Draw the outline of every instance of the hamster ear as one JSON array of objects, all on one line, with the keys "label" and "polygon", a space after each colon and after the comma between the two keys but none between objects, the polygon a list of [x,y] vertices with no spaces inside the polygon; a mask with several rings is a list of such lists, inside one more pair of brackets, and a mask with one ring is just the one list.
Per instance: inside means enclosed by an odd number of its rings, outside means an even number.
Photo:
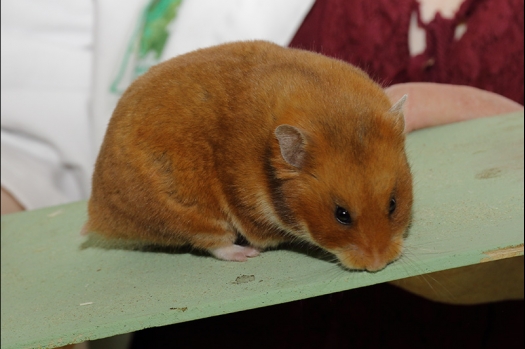
[{"label": "hamster ear", "polygon": [[395,117],[396,119],[396,124],[400,127],[402,131],[404,131],[405,125],[405,123],[403,111],[403,107],[407,99],[407,94],[406,94],[401,97],[399,101],[398,101],[390,108],[389,113]]},{"label": "hamster ear", "polygon": [[274,132],[277,139],[278,139],[282,157],[289,164],[297,168],[301,168],[306,153],[305,152],[306,138],[303,132],[294,126],[284,124],[277,127]]}]

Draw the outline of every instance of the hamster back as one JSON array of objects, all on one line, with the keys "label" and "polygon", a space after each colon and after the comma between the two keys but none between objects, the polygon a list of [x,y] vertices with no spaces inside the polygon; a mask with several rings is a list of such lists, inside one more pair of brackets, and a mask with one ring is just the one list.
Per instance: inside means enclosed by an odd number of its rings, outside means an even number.
[{"label": "hamster back", "polygon": [[[412,180],[404,149],[404,122],[401,109],[404,99],[392,106],[382,89],[363,72],[352,65],[311,52],[280,47],[266,41],[232,43],[199,50],[179,56],[153,67],[130,86],[122,96],[112,116],[95,166],[86,229],[110,238],[122,238],[174,246],[187,245],[208,251],[219,259],[243,261],[264,249],[288,241],[309,242],[335,254],[343,266],[352,269],[380,270],[402,254],[403,235],[410,220],[412,201]],[[234,243],[240,234],[250,246],[239,246]]]}]

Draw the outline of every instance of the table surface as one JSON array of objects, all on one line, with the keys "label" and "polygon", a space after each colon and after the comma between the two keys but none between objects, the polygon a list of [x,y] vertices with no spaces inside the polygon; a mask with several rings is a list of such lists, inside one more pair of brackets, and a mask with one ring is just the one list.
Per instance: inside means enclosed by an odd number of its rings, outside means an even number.
[{"label": "table surface", "polygon": [[344,271],[337,265],[309,250],[301,251],[293,248],[266,252],[244,263],[219,261],[211,257],[181,252],[157,251],[140,251],[125,245],[107,245],[78,234],[86,219],[86,202],[82,202],[1,216],[1,348],[51,347],[130,332],[144,328],[176,323],[316,296],[431,272],[509,257],[523,255],[524,227],[524,116],[521,112],[501,116],[474,120],[416,131],[407,137],[407,150],[414,176],[414,218],[406,242],[406,252],[402,258],[378,273]]}]

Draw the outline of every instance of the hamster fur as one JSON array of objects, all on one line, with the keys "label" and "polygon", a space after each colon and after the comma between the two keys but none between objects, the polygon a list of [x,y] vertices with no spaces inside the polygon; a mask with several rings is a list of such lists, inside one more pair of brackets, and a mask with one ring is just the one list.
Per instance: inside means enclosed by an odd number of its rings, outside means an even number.
[{"label": "hamster fur", "polygon": [[[207,251],[219,259],[241,261],[259,254],[261,250],[289,241],[306,241],[334,254],[345,268],[378,271],[401,255],[404,234],[410,220],[412,203],[412,179],[404,148],[403,98],[393,106],[381,87],[370,79],[364,72],[348,63],[303,50],[285,48],[263,41],[226,43],[179,56],[153,67],[126,90],[113,113],[95,167],[85,229],[110,238],[121,238],[174,246],[187,245]],[[235,245],[239,233],[251,246]]]}]

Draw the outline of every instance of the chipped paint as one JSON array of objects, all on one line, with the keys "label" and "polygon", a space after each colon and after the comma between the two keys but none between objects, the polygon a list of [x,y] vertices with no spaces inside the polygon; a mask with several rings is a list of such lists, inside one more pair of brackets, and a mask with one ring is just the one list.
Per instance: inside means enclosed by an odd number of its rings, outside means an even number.
[{"label": "chipped paint", "polygon": [[513,257],[520,256],[524,254],[524,243],[517,245],[483,252],[483,254],[487,256],[481,259],[480,262],[481,263]]}]

